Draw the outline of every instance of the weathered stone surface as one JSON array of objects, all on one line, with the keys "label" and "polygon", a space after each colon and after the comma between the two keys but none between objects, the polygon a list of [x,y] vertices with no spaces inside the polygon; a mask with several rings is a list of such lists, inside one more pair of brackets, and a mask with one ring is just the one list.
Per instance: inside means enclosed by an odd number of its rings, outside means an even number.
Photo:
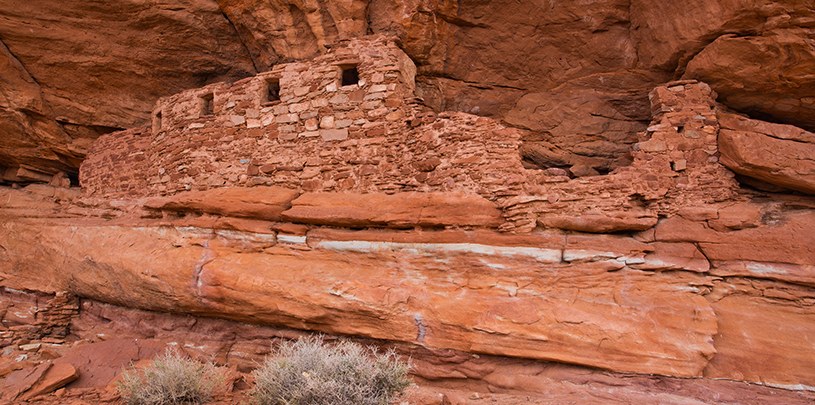
[{"label": "weathered stone surface", "polygon": [[[545,91],[571,79],[631,68],[636,64],[636,53],[627,30],[623,28],[629,21],[628,4],[617,0],[605,0],[585,7],[572,3],[549,3],[545,5],[504,1],[473,3],[446,1],[429,4],[418,1],[375,0],[371,2],[370,15],[371,28],[374,32],[387,31],[400,34],[406,52],[419,64],[419,74],[455,79],[458,85],[447,85],[443,79],[436,87],[445,90],[441,97],[445,109],[454,108],[476,114],[494,114],[501,111],[497,104],[512,105],[521,94],[516,89]],[[573,18],[583,14],[586,18]]]},{"label": "weathered stone surface", "polygon": [[119,4],[54,1],[35,4],[23,1],[9,1],[0,5],[0,39],[0,71],[12,73],[2,75],[0,90],[8,104],[0,102],[0,112],[3,136],[0,140],[4,152],[0,152],[0,165],[28,164],[53,174],[58,170],[74,173],[93,139],[106,132],[146,122],[153,104],[158,97],[212,80],[236,79],[255,72],[252,62],[236,33],[214,2],[192,0],[167,3],[131,1]]},{"label": "weathered stone surface", "polygon": [[634,0],[631,4],[631,14],[632,34],[636,48],[639,62],[644,68],[664,67],[672,71],[678,68],[680,72],[691,58],[720,36],[731,33],[738,33],[745,37],[767,32],[779,27],[790,26],[806,27],[813,12],[805,1],[780,2],[771,0],[752,1],[748,0],[715,1],[695,0],[684,2],[653,2],[641,0]]},{"label": "weathered stone surface", "polygon": [[[399,354],[411,360],[413,375],[422,379],[416,381],[427,396],[416,395],[416,388],[412,388],[404,401],[419,405],[438,405],[439,391],[454,399],[470,398],[466,403],[475,404],[486,401],[501,403],[526,403],[537,398],[543,401],[578,401],[582,404],[686,404],[690,401],[711,404],[743,404],[758,405],[770,403],[797,405],[809,404],[815,393],[804,391],[795,392],[733,381],[704,379],[681,379],[655,375],[616,374],[607,371],[557,363],[483,355],[447,350],[434,350],[411,344],[396,344],[368,339],[353,339],[363,344],[397,349]],[[252,370],[281,338],[294,339],[307,333],[289,329],[247,324],[215,318],[194,318],[184,315],[137,310],[110,305],[87,299],[83,301],[83,309],[72,328],[78,336],[89,339],[99,335],[138,339],[153,339],[157,336],[177,344],[193,357],[213,360],[219,364],[227,362],[244,373]],[[604,396],[596,397],[597,390],[604,390]],[[329,335],[324,337],[331,342],[335,337]],[[514,392],[514,396],[498,392]]]},{"label": "weathered stone surface", "polygon": [[719,136],[719,148],[722,154],[720,162],[737,173],[789,189],[815,194],[815,134],[790,125],[772,124],[729,114],[723,114]]},{"label": "weathered stone surface", "polygon": [[[808,1],[601,1],[590,4],[557,2],[289,1],[220,0],[216,3],[125,4],[121,13],[106,6],[63,3],[50,8],[12,1],[1,13],[0,36],[8,47],[0,58],[0,134],[26,133],[24,138],[0,136],[0,168],[4,182],[50,181],[57,169],[72,175],[92,140],[115,128],[146,119],[154,97],[224,77],[235,78],[275,66],[281,69],[233,84],[216,84],[188,91],[157,106],[165,125],[109,135],[96,145],[91,198],[81,200],[50,187],[0,194],[0,283],[23,289],[75,292],[126,305],[397,340],[430,347],[437,363],[466,358],[458,368],[424,366],[421,376],[472,382],[495,392],[520,388],[553,393],[548,399],[590,403],[626,392],[627,403],[732,402],[795,403],[765,391],[754,398],[685,394],[686,386],[705,391],[712,380],[677,381],[654,377],[647,394],[629,392],[619,380],[602,380],[587,393],[563,394],[546,377],[555,371],[534,362],[498,367],[483,353],[496,353],[647,373],[714,376],[799,388],[814,386],[807,352],[813,267],[811,197],[791,196],[778,179],[741,181],[768,192],[738,186],[719,142],[736,132],[771,135],[763,145],[783,156],[774,165],[796,167],[793,183],[800,183],[808,154],[774,145],[810,142],[807,133],[753,120],[748,128],[732,129],[716,100],[755,117],[811,129],[812,6]],[[418,193],[472,196],[501,214],[475,233],[459,221],[471,206],[432,200],[417,214],[391,207],[395,217],[349,205],[331,226],[466,228],[430,231],[325,229],[316,205],[306,216],[316,224],[282,224],[245,217],[281,218],[256,206],[227,206],[231,200],[153,206],[165,215],[143,210],[135,196],[165,196],[196,189],[275,184],[299,192],[335,193],[348,191],[389,201]],[[340,54],[367,32],[395,34],[387,51],[366,46],[362,56],[409,53],[419,73],[416,95],[439,112],[417,104],[412,87],[389,94],[391,85],[411,85],[414,70],[406,57],[388,72],[360,65],[361,84],[339,88],[335,64],[360,62]],[[632,238],[579,235],[581,231],[623,232],[650,227],[659,218],[659,225]],[[320,114],[330,114],[323,130],[347,130],[347,138],[324,143],[319,135]],[[281,101],[272,103],[262,85],[282,71]],[[451,109],[506,119],[526,131],[510,131],[493,120],[442,111]],[[259,344],[236,343],[233,358],[250,359]],[[679,80],[658,87],[646,97],[651,87],[677,77],[708,79],[710,84]],[[279,63],[317,55],[319,66],[301,60],[285,68]],[[517,146],[526,139],[522,155],[538,165],[521,166]],[[83,217],[68,220],[28,221],[20,217]],[[742,276],[758,291],[721,286],[736,285]],[[795,338],[786,340],[769,334],[775,328]],[[45,15],[52,9],[67,17],[54,20]],[[212,113],[201,99],[212,94]],[[469,401],[450,393],[448,402]],[[433,220],[418,224],[428,211]]]},{"label": "weathered stone surface", "polygon": [[6,377],[3,383],[2,390],[2,399],[14,401],[26,401],[37,396],[50,393],[59,388],[77,379],[79,375],[78,370],[69,364],[58,364],[49,362],[41,364],[35,367],[25,369],[13,372]]},{"label": "weathered stone surface", "polygon": [[654,213],[644,212],[617,212],[619,213],[597,214],[588,214],[576,216],[568,215],[546,215],[539,218],[538,222],[547,227],[556,228],[595,233],[608,233],[622,231],[639,231],[647,229],[653,226],[657,223],[657,217]]},{"label": "weathered stone surface", "polygon": [[383,242],[421,244],[474,244],[494,246],[523,247],[539,246],[561,251],[566,245],[566,239],[565,235],[554,233],[511,234],[498,232],[490,230],[474,230],[470,231],[456,230],[449,230],[430,232],[407,232],[384,229],[355,230],[324,228],[315,228],[308,232],[309,243],[318,244],[322,241],[354,241]]},{"label": "weathered stone surface", "polygon": [[802,211],[774,212],[767,215],[769,221],[761,223],[756,227],[737,230],[729,232],[718,232],[709,228],[705,224],[675,217],[661,221],[655,228],[655,240],[662,242],[695,242],[704,256],[712,262],[711,273],[717,275],[765,278],[807,285],[815,285],[815,273],[812,268],[815,261],[815,233],[810,231],[815,228],[815,214],[811,209]]},{"label": "weathered stone surface", "polygon": [[0,188],[0,200],[2,200],[2,209],[10,211],[19,216],[41,215],[45,212],[58,211],[59,205],[54,200],[30,191],[16,190],[8,188]]},{"label": "weathered stone surface", "polygon": [[[618,89],[616,93],[603,92],[591,87],[595,83],[591,82],[579,86],[570,83],[547,93],[531,93],[524,95],[506,115],[505,121],[511,125],[531,130],[532,134],[527,135],[520,154],[527,160],[533,162],[540,168],[557,167],[569,167],[580,164],[605,172],[631,164],[630,148],[637,140],[637,133],[645,130],[648,116],[643,114],[648,110],[646,105],[638,112],[628,99],[636,98],[637,89],[627,92]],[[643,87],[639,92],[639,97],[644,100],[648,85],[642,84],[648,79],[632,75],[624,77],[608,75],[605,79],[609,82],[617,81],[620,86]]]},{"label": "weathered stone surface", "polygon": [[815,78],[810,74],[815,68],[815,33],[811,27],[792,28],[796,24],[815,17],[815,13],[810,9],[806,18],[794,19],[789,16],[780,16],[776,23],[787,28],[773,30],[760,36],[747,36],[725,35],[718,38],[706,47],[689,62],[684,77],[707,82],[719,95],[719,101],[729,107],[756,117],[795,125],[815,132]]},{"label": "weathered stone surface", "polygon": [[[568,102],[574,84],[586,91],[580,100],[616,109],[632,123],[647,120],[647,102],[643,90],[682,74],[688,61],[699,53],[697,78],[705,77],[731,104],[782,119],[805,120],[810,99],[807,71],[812,12],[806,1],[693,1],[689,3],[606,0],[586,6],[568,3],[537,4],[502,1],[471,3],[378,0],[308,1],[221,0],[216,3],[177,1],[168,4],[134,3],[114,9],[104,6],[63,2],[39,8],[17,1],[0,10],[5,19],[0,34],[9,50],[4,77],[14,108],[7,109],[6,132],[24,135],[3,138],[9,147],[4,165],[28,164],[50,173],[60,168],[73,174],[92,140],[111,130],[145,121],[155,97],[222,78],[236,79],[281,63],[319,56],[333,42],[372,33],[398,34],[402,47],[419,65],[421,97],[440,110],[455,110],[503,118],[524,95],[545,94]],[[591,143],[566,138],[567,157],[596,156],[606,164],[621,158],[617,131],[593,134]],[[581,112],[581,121],[615,127],[623,124],[606,115],[595,117]],[[718,47],[718,42],[749,43],[749,52],[739,52],[744,46]],[[772,62],[773,69],[755,69],[758,60]],[[735,76],[718,65],[742,68]],[[81,17],[53,20],[48,13]],[[569,126],[574,121],[546,115]],[[713,55],[710,63],[700,64],[706,54]],[[47,47],[29,46],[31,42],[46,43]],[[64,80],[68,77],[94,78],[85,80]],[[756,93],[771,101],[753,98]],[[721,37],[737,33],[737,38]],[[181,26],[183,30],[164,29]]]},{"label": "weathered stone surface", "polygon": [[280,213],[291,207],[291,201],[299,195],[297,191],[279,187],[271,187],[259,186],[251,188],[220,188],[204,191],[183,193],[168,197],[148,199],[145,203],[145,207],[157,210],[214,214],[229,217],[240,217],[267,220],[280,220]]},{"label": "weathered stone surface", "polygon": [[732,131],[736,131],[756,133],[768,136],[777,139],[805,143],[810,144],[815,143],[815,133],[809,132],[801,128],[791,125],[778,124],[749,118],[744,116],[726,112],[719,112],[717,115],[722,129],[727,129]]},{"label": "weathered stone surface", "polygon": [[[3,326],[3,337],[12,340],[60,339],[68,335],[70,330],[71,319],[78,314],[78,299],[70,294],[59,292],[55,294],[30,293],[2,288],[0,292],[0,320]],[[33,349],[39,349],[39,342]]]},{"label": "weathered stone surface", "polygon": [[[812,389],[812,381],[809,376],[815,364],[811,349],[804,349],[798,342],[806,342],[811,348],[811,337],[815,332],[815,311],[809,303],[815,298],[812,289],[783,283],[776,283],[746,278],[729,278],[714,284],[714,289],[708,298],[718,317],[719,331],[714,338],[718,353],[711,361],[705,370],[704,375],[711,378],[729,378],[783,387],[789,389]],[[771,381],[765,379],[768,374],[774,375]]]},{"label": "weathered stone surface", "polygon": [[646,270],[684,270],[693,271],[704,273],[710,271],[710,263],[694,244],[688,243],[672,243],[654,242],[647,245],[654,250],[645,255],[642,263],[633,265],[636,268]]},{"label": "weathered stone surface", "polygon": [[277,63],[314,57],[319,55],[326,50],[325,46],[339,40],[366,34],[367,26],[366,13],[369,1],[363,0],[317,1],[311,0],[303,1],[281,0],[268,1],[254,0],[218,0],[218,6],[235,26],[240,36],[240,41],[247,47],[257,68],[261,71],[268,70]]},{"label": "weathered stone surface", "polygon": [[[1,244],[8,251],[11,267],[0,267],[8,282],[20,289],[32,284],[42,288],[67,289],[81,295],[129,306],[219,316],[244,321],[418,343],[432,347],[570,362],[617,370],[690,376],[699,374],[715,351],[708,340],[716,330],[715,318],[703,298],[688,287],[698,276],[690,275],[678,277],[621,270],[620,258],[607,256],[572,265],[552,256],[546,246],[484,250],[444,243],[424,250],[407,247],[372,249],[367,243],[321,244],[311,251],[280,246],[257,252],[242,249],[233,236],[189,229],[46,225],[33,226],[14,221],[5,223]],[[36,276],[30,270],[52,260],[57,254],[64,265],[57,271],[40,271]],[[33,259],[26,252],[33,249],[43,252]],[[615,301],[616,294],[626,295],[625,303]],[[638,291],[633,296],[623,292],[631,288]],[[651,335],[643,334],[644,329],[658,331]],[[119,281],[100,284],[99,279]],[[25,280],[16,275],[28,274]]]},{"label": "weathered stone surface", "polygon": [[66,366],[77,369],[80,376],[67,387],[72,389],[79,388],[99,388],[107,386],[125,368],[142,360],[149,360],[162,353],[167,347],[166,343],[159,341],[147,339],[127,339],[109,335],[110,340],[90,344],[82,345],[71,350],[61,357],[53,361],[55,366]]},{"label": "weathered stone surface", "polygon": [[293,222],[350,227],[356,228],[373,226],[397,228],[458,226],[494,228],[501,224],[501,212],[493,203],[478,196],[459,194],[425,193],[402,193],[394,195],[375,194],[339,193],[332,194],[320,193],[307,193],[292,201],[292,208],[282,213],[283,219]]}]

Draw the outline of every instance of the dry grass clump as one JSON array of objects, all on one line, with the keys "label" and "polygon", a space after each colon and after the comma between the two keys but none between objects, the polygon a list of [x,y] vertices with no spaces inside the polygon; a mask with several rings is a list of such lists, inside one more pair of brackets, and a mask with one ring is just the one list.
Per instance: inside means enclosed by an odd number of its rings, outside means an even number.
[{"label": "dry grass clump", "polygon": [[211,401],[213,394],[224,387],[226,379],[223,373],[214,365],[210,363],[203,364],[195,360],[184,358],[175,348],[169,348],[166,352],[157,358],[148,366],[141,369],[133,368],[123,371],[121,380],[118,384],[118,389],[124,402],[128,405],[186,405],[205,404]]},{"label": "dry grass clump", "polygon": [[322,338],[311,337],[281,344],[274,356],[267,359],[253,374],[256,384],[252,391],[252,395],[258,405],[386,405],[392,400],[401,396],[411,383],[408,377],[409,364],[399,360],[394,350],[381,354],[370,348],[366,349],[355,343],[343,341],[334,346],[324,345]]}]

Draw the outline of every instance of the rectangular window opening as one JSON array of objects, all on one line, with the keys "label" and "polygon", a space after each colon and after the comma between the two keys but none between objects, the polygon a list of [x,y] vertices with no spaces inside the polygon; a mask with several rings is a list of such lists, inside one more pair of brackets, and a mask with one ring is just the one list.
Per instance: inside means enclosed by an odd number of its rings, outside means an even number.
[{"label": "rectangular window opening", "polygon": [[264,93],[263,102],[268,103],[278,101],[280,100],[280,86],[279,79],[276,78],[272,79],[266,79],[266,89]]},{"label": "rectangular window opening", "polygon": [[161,112],[157,112],[153,117],[152,126],[152,132],[155,134],[161,131],[162,125],[162,116]]},{"label": "rectangular window opening", "polygon": [[205,95],[201,97],[200,106],[201,104],[200,116],[214,115],[214,95],[211,93]]},{"label": "rectangular window opening", "polygon": [[341,76],[341,85],[343,86],[354,85],[358,84],[359,80],[359,76],[356,64],[349,66],[341,66],[342,71]]}]

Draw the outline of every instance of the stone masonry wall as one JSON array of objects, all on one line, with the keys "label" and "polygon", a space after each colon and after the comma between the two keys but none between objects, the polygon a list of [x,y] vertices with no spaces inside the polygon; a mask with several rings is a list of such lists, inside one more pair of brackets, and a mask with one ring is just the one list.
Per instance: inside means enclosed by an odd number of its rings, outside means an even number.
[{"label": "stone masonry wall", "polygon": [[[86,160],[82,183],[87,193],[110,196],[170,195],[178,192],[230,186],[279,185],[302,191],[356,191],[360,192],[435,191],[473,191],[489,199],[520,193],[524,174],[517,151],[522,132],[504,127],[493,120],[460,113],[437,116],[427,108],[416,104],[413,98],[415,67],[406,55],[385,36],[354,39],[332,48],[330,52],[311,61],[279,65],[274,70],[230,84],[219,83],[183,92],[157,102],[151,143],[144,151],[147,160],[143,162],[117,161],[96,157]],[[104,149],[114,150],[128,134],[118,133],[104,136],[93,153],[105,155]],[[359,75],[358,84],[341,86],[342,69],[355,65]],[[109,173],[128,172],[145,174],[146,183],[134,188],[132,179],[114,178]],[[268,101],[267,89],[270,82],[279,84],[279,100]],[[213,101],[211,115],[203,103],[210,97]]]},{"label": "stone masonry wall", "polygon": [[[87,194],[110,197],[158,196],[223,187],[277,186],[300,192],[396,193],[401,192],[460,192],[478,195],[496,204],[503,212],[501,231],[526,233],[543,227],[586,232],[640,231],[653,227],[660,217],[668,217],[701,203],[710,204],[733,198],[739,186],[732,173],[718,162],[718,110],[715,93],[706,84],[693,81],[668,83],[651,91],[653,122],[634,149],[632,166],[620,168],[607,175],[570,178],[563,169],[523,169],[518,149],[524,132],[502,126],[494,120],[462,113],[434,113],[411,99],[414,67],[397,46],[382,36],[352,40],[311,62],[282,65],[272,71],[231,84],[215,84],[160,100],[155,115],[162,115],[145,150],[146,160],[140,160],[129,139],[145,131],[111,134],[101,138],[83,167],[81,180]],[[359,83],[340,87],[341,67],[357,66]],[[280,84],[280,101],[264,100],[269,80]],[[214,102],[212,114],[208,115],[203,101],[211,97]],[[111,173],[128,173],[116,177]]]},{"label": "stone masonry wall", "polygon": [[569,179],[564,170],[555,168],[543,170],[526,188],[531,192],[502,200],[501,205],[508,222],[501,227],[506,231],[529,232],[538,226],[588,232],[608,232],[645,230],[656,224],[659,217],[670,217],[681,210],[728,200],[734,198],[738,185],[732,172],[720,164],[717,137],[719,130],[718,118],[719,108],[715,101],[716,95],[707,84],[694,81],[680,81],[657,87],[650,93],[653,121],[634,148],[632,165],[620,168],[607,175]]},{"label": "stone masonry wall", "polygon": [[[268,157],[291,154],[290,148],[301,149],[304,145],[328,143],[376,136],[391,132],[392,122],[401,125],[408,109],[404,99],[412,95],[415,72],[415,67],[408,57],[384,36],[356,39],[334,47],[329,53],[310,61],[278,65],[274,70],[230,84],[217,84],[181,93],[159,101],[154,115],[161,115],[160,129],[154,124],[155,137],[150,149],[148,167],[149,180],[148,193],[159,194],[211,187],[245,185],[259,167],[266,163],[263,151]],[[358,76],[358,83],[342,86],[342,71],[355,66]],[[279,85],[279,100],[269,100],[268,89],[271,82]],[[203,100],[211,97],[214,102],[212,115],[204,115]]]},{"label": "stone masonry wall", "polygon": [[83,187],[99,194],[122,195],[140,195],[147,187],[147,154],[150,147],[152,136],[148,128],[137,128],[104,135],[95,141],[88,153],[87,157],[80,168],[80,178]]}]

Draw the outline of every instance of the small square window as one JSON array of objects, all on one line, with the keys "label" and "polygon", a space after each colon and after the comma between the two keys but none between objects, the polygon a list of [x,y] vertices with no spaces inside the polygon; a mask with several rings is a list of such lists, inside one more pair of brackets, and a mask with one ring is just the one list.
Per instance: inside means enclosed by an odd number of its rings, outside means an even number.
[{"label": "small square window", "polygon": [[356,64],[351,66],[341,66],[342,71],[341,76],[341,85],[343,86],[354,85],[358,84],[359,80],[359,76]]}]

